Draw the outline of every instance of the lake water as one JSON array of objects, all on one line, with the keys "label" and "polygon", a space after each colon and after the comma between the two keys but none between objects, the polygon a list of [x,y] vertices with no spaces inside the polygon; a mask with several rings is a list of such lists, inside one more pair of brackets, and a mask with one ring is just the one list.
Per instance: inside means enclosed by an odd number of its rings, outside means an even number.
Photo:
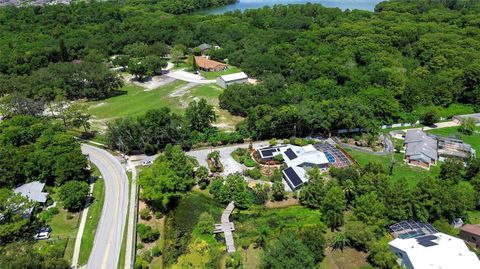
[{"label": "lake water", "polygon": [[384,1],[385,0],[240,0],[237,3],[221,7],[203,10],[199,13],[208,14],[221,14],[230,11],[238,10],[255,9],[260,8],[264,6],[272,6],[278,4],[304,4],[309,2],[312,3],[318,3],[326,7],[335,7],[339,8],[343,10],[348,9],[352,10],[355,9],[373,11],[377,3]]}]

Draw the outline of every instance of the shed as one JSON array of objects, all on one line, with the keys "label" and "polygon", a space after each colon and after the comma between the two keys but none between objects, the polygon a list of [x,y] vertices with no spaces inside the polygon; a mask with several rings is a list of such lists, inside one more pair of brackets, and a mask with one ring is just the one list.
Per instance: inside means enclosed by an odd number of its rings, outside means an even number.
[{"label": "shed", "polygon": [[461,227],[459,236],[465,241],[472,243],[478,248],[480,247],[480,225],[477,225],[467,224]]},{"label": "shed", "polygon": [[248,76],[243,72],[238,72],[240,73],[228,74],[230,75],[225,75],[218,77],[216,81],[219,86],[223,88],[228,88],[230,85],[235,84],[244,84],[248,82]]}]

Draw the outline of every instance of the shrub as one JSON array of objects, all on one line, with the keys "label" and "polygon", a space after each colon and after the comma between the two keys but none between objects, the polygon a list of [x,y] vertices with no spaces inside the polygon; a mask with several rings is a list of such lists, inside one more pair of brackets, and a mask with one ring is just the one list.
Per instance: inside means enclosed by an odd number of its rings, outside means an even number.
[{"label": "shrub", "polygon": [[150,251],[146,251],[142,253],[142,258],[149,263],[151,262],[153,258],[152,259],[152,255]]},{"label": "shrub", "polygon": [[236,252],[227,257],[226,262],[226,268],[231,269],[238,269],[243,268],[243,259],[241,255],[237,252]]},{"label": "shrub", "polygon": [[468,117],[461,120],[461,124],[460,131],[466,135],[472,135],[474,132],[476,124],[476,122],[474,118],[473,118]]},{"label": "shrub", "polygon": [[147,225],[142,224],[138,224],[137,227],[137,232],[142,242],[147,243],[153,242],[154,241],[158,239],[160,235],[160,232],[156,229],[152,229],[152,227]]},{"label": "shrub", "polygon": [[260,179],[262,176],[261,172],[259,168],[252,168],[254,169],[245,170],[245,175],[252,178],[253,179]]},{"label": "shrub", "polygon": [[250,167],[255,167],[256,163],[252,158],[248,157],[246,157],[245,159],[244,157],[243,163],[245,166]]},{"label": "shrub", "polygon": [[142,258],[142,257],[137,255],[136,260],[135,258],[135,263],[134,268],[137,269],[147,269],[149,267],[149,263]]},{"label": "shrub", "polygon": [[66,216],[67,220],[73,219],[73,214],[69,212],[68,212]]},{"label": "shrub", "polygon": [[82,208],[84,204],[89,191],[89,187],[86,182],[73,180],[74,181],[69,181],[64,184],[60,189],[60,198],[63,202],[64,207],[69,210],[78,210]]},{"label": "shrub", "polygon": [[280,155],[275,155],[273,159],[278,162],[283,162],[284,160],[283,155],[279,154]]},{"label": "shrub", "polygon": [[152,255],[152,256],[157,257],[161,255],[162,255],[162,251],[160,247],[157,245],[155,245],[152,249],[151,251]]},{"label": "shrub", "polygon": [[273,170],[271,177],[270,175],[270,180],[271,182],[282,181],[283,177],[283,176],[280,170],[278,169],[274,169],[276,170]]},{"label": "shrub", "polygon": [[205,212],[204,212],[200,214],[197,224],[197,227],[200,233],[205,234],[209,234],[213,232],[214,222],[214,218],[209,213]]},{"label": "shrub", "polygon": [[159,212],[155,212],[155,218],[157,219],[161,219],[163,215],[162,216],[162,212],[158,211]]},{"label": "shrub", "polygon": [[41,221],[46,223],[50,222],[53,217],[53,214],[48,210],[44,211],[42,211],[39,215],[38,217]]},{"label": "shrub", "polygon": [[270,146],[276,146],[278,143],[276,138],[272,138],[269,142]]},{"label": "shrub", "polygon": [[144,244],[140,242],[138,243],[137,244],[136,248],[139,249],[139,250],[144,248]]},{"label": "shrub", "polygon": [[147,208],[142,208],[144,209],[140,210],[139,214],[141,219],[145,220],[149,220],[150,218],[150,210]]}]

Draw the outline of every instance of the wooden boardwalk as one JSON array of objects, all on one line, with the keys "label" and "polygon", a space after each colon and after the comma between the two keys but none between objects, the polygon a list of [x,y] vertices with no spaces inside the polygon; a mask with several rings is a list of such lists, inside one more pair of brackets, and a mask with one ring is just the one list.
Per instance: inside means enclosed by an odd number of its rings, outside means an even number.
[{"label": "wooden boardwalk", "polygon": [[234,209],[234,203],[233,201],[228,204],[221,217],[221,223],[219,224],[215,224],[214,233],[219,233],[223,232],[224,234],[226,244],[227,248],[227,252],[230,253],[235,252],[235,248],[234,244],[233,233],[232,233],[235,229],[233,222],[230,222],[229,218],[231,214]]}]

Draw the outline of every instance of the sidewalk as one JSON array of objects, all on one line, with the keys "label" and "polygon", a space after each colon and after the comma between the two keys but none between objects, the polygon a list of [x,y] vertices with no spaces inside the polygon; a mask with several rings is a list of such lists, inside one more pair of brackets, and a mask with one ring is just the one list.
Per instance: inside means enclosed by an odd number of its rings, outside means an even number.
[{"label": "sidewalk", "polygon": [[[85,207],[82,213],[82,216],[78,231],[76,238],[71,268],[76,268],[78,267],[78,263],[79,257],[82,238],[87,218],[88,214],[89,206],[88,206],[86,207]],[[94,184],[93,182],[89,187],[89,196],[92,195]]]},{"label": "sidewalk", "polygon": [[126,241],[125,269],[133,268],[133,257],[134,253],[133,253],[135,241],[136,232],[135,225],[136,227],[137,205],[137,184],[136,186],[137,171],[135,165],[128,160],[128,164],[127,168],[131,169],[132,175],[131,188],[129,205],[129,209],[127,224],[127,234]]}]

